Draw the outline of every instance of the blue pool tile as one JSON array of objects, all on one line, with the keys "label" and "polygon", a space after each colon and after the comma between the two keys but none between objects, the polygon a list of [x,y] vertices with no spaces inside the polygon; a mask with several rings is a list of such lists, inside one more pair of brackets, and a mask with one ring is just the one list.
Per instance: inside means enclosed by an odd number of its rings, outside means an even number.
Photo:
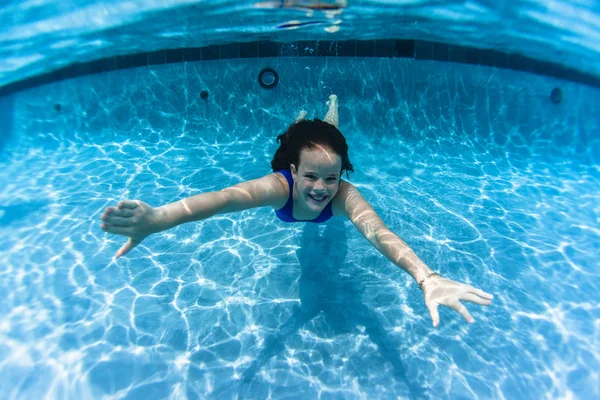
[{"label": "blue pool tile", "polygon": [[105,69],[103,67],[104,60],[97,60],[89,63],[90,74],[96,74],[100,73],[105,72]]},{"label": "blue pool tile", "polygon": [[239,43],[239,57],[242,58],[258,58],[258,42],[247,42],[243,43]]},{"label": "blue pool tile", "polygon": [[495,62],[495,52],[491,50],[480,50],[479,53],[479,63],[480,65],[489,66],[494,66]]},{"label": "blue pool tile", "polygon": [[480,50],[472,48],[465,48],[465,63],[470,64],[479,64],[480,62]]},{"label": "blue pool tile", "polygon": [[166,63],[165,52],[164,50],[158,50],[160,51],[150,52],[148,54],[148,65],[164,64]]},{"label": "blue pool tile", "polygon": [[281,57],[294,57],[298,56],[298,42],[286,42],[282,43],[278,43],[278,55]]},{"label": "blue pool tile", "polygon": [[118,69],[123,69],[132,68],[133,66],[132,56],[130,55],[123,55],[121,56],[117,56],[117,61]]},{"label": "blue pool tile", "polygon": [[433,46],[433,60],[440,61],[445,61],[445,62],[449,61],[449,47],[447,44],[441,43],[434,43]]},{"label": "blue pool tile", "polygon": [[76,63],[61,69],[61,74],[64,79],[78,77],[87,75],[91,74],[90,73],[89,63]]},{"label": "blue pool tile", "polygon": [[534,67],[534,72],[541,75],[551,76],[555,76],[556,74],[556,66],[550,63],[538,61],[539,62],[535,62]]},{"label": "blue pool tile", "polygon": [[104,72],[116,70],[118,69],[117,57],[110,57],[100,61],[102,66],[102,69]]},{"label": "blue pool tile", "polygon": [[413,58],[415,57],[415,40],[395,40],[394,47],[394,57],[398,57]]},{"label": "blue pool tile", "polygon": [[349,40],[347,41],[338,41],[337,46],[337,56],[342,57],[355,57],[356,55],[356,41],[354,40]]},{"label": "blue pool tile", "polygon": [[337,54],[337,42],[335,41],[322,40],[317,43],[318,49],[318,55],[321,56],[336,56]]},{"label": "blue pool tile", "polygon": [[227,44],[219,45],[220,59],[232,59],[239,58],[239,48],[238,43],[231,43]]},{"label": "blue pool tile", "polygon": [[463,63],[465,62],[465,48],[460,46],[449,46],[448,57],[448,61],[452,62]]},{"label": "blue pool tile", "polygon": [[183,61],[182,49],[169,49],[165,51],[165,55],[166,63],[178,63]]},{"label": "blue pool tile", "polygon": [[143,52],[145,53],[139,53],[132,55],[132,59],[133,67],[143,67],[148,65],[148,57],[147,53]]},{"label": "blue pool tile", "polygon": [[260,58],[273,57],[277,57],[278,55],[278,47],[276,42],[270,41],[260,41],[258,44],[258,54]]},{"label": "blue pool tile", "polygon": [[498,67],[499,68],[507,68],[508,64],[508,56],[506,53],[500,52],[496,52],[494,62],[494,66]]},{"label": "blue pool tile", "polygon": [[182,51],[183,60],[189,62],[197,61],[201,61],[202,57],[201,56],[201,48],[183,48]]},{"label": "blue pool tile", "polygon": [[359,40],[357,41],[356,42],[356,57],[373,57],[375,54],[375,41],[373,40]]},{"label": "blue pool tile", "polygon": [[415,46],[415,59],[429,60],[433,59],[433,42],[416,41]]},{"label": "blue pool tile", "polygon": [[219,58],[219,46],[217,45],[210,45],[212,46],[207,46],[202,48],[201,51],[202,55],[202,59],[203,61],[210,60],[218,60]]},{"label": "blue pool tile", "polygon": [[533,60],[527,57],[521,55],[517,55],[511,54],[513,55],[509,55],[508,67],[512,69],[528,72],[533,72],[535,64]]},{"label": "blue pool tile", "polygon": [[375,57],[388,57],[390,58],[394,56],[394,40],[375,40]]},{"label": "blue pool tile", "polygon": [[317,42],[315,41],[299,41],[298,44],[298,56],[316,56],[318,55]]}]

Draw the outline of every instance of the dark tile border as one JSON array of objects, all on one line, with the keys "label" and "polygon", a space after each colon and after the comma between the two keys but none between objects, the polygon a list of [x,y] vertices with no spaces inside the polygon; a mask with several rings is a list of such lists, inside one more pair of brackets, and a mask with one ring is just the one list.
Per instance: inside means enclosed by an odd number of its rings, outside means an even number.
[{"label": "dark tile border", "polygon": [[23,80],[0,87],[0,95],[5,95],[37,86],[71,78],[117,70],[173,63],[248,58],[293,57],[361,57],[394,58],[407,58],[471,64],[510,69],[563,79],[600,88],[600,77],[549,62],[538,61],[525,56],[505,53],[493,50],[456,46],[443,43],[401,39],[385,39],[381,40],[315,41],[277,42],[264,40],[252,42],[232,43],[196,48],[165,49],[151,52],[117,56],[85,63],[76,63],[56,71]]}]

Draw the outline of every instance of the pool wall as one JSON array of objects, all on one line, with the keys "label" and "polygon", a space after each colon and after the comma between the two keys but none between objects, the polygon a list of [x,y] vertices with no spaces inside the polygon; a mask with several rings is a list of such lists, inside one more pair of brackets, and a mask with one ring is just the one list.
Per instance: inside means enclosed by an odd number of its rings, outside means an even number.
[{"label": "pool wall", "polygon": [[[58,144],[60,134],[96,141],[100,138],[111,141],[111,131],[128,131],[131,138],[158,135],[164,138],[185,133],[200,135],[206,140],[245,139],[258,134],[248,127],[259,126],[274,137],[291,122],[300,109],[306,109],[311,117],[323,117],[329,94],[336,93],[340,100],[341,130],[351,136],[365,118],[371,118],[369,135],[379,138],[401,137],[424,143],[421,139],[442,140],[467,132],[469,137],[492,141],[510,151],[526,156],[536,146],[546,149],[549,157],[556,153],[596,163],[599,157],[598,119],[591,116],[600,115],[599,90],[585,85],[523,72],[480,66],[399,58],[313,58],[277,58],[189,62],[128,69],[70,79],[30,89],[14,95],[15,135],[50,147]],[[279,75],[279,83],[274,89],[263,89],[258,82],[258,74],[265,67],[275,68]],[[555,88],[561,92],[560,103],[553,103],[550,95]],[[282,115],[273,113],[279,106],[285,111]],[[200,92],[208,91],[208,99],[201,99]]]},{"label": "pool wall", "polygon": [[65,60],[58,65],[65,65],[59,68],[55,66],[45,73],[3,85],[0,89],[0,95],[6,94],[53,82],[76,77],[118,70],[156,65],[186,62],[241,59],[307,57],[348,58],[404,58],[420,60],[428,60],[484,66],[520,71],[577,82],[600,88],[600,77],[563,66],[556,60],[543,61],[518,54],[505,53],[501,51],[451,45],[444,43],[407,39],[380,39],[378,40],[353,40],[339,41],[323,40],[279,42],[265,40],[248,42],[237,42],[201,47],[176,48],[130,54],[124,54],[88,61],[77,62]]}]

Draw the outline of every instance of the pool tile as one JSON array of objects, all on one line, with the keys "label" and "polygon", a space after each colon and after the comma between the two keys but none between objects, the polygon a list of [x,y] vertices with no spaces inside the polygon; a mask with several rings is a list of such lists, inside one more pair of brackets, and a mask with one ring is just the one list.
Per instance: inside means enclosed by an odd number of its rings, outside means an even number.
[{"label": "pool tile", "polygon": [[509,60],[508,64],[509,68],[521,71],[530,72],[534,72],[534,61],[531,59],[525,56],[513,54],[509,56]]},{"label": "pool tile", "polygon": [[130,55],[120,55],[122,56],[117,56],[117,63],[118,69],[123,69],[132,68],[133,66],[132,56]]},{"label": "pool tile", "polygon": [[433,58],[433,43],[431,42],[420,41],[416,41],[415,46],[415,59],[430,60],[434,59]]},{"label": "pool tile", "polygon": [[470,64],[479,64],[480,56],[480,52],[478,49],[470,48],[465,48],[465,63]]},{"label": "pool tile", "polygon": [[318,55],[318,51],[317,42],[315,41],[299,41],[298,44],[298,56],[316,56]]},{"label": "pool tile", "polygon": [[272,41],[260,41],[258,44],[258,55],[260,58],[271,57],[277,57],[278,55],[278,50],[277,43]]},{"label": "pool tile", "polygon": [[163,50],[158,50],[160,51],[150,52],[148,54],[148,65],[166,64],[165,57],[165,51]]},{"label": "pool tile", "polygon": [[143,52],[145,53],[139,53],[132,55],[132,59],[133,67],[143,67],[148,65],[148,57],[147,53]]},{"label": "pool tile", "polygon": [[239,57],[242,58],[258,58],[258,42],[253,41],[255,42],[249,42],[239,43]]},{"label": "pool tile", "polygon": [[398,57],[413,58],[415,57],[415,40],[395,40],[394,47],[394,57]]},{"label": "pool tile", "polygon": [[448,59],[448,61],[453,62],[461,63],[465,63],[465,48],[460,46],[449,46]]},{"label": "pool tile", "polygon": [[375,57],[385,57],[392,58],[394,55],[394,40],[375,40]]},{"label": "pool tile", "polygon": [[442,43],[434,43],[433,46],[433,60],[440,61],[449,61],[449,45]]},{"label": "pool tile", "polygon": [[355,57],[356,55],[356,41],[354,40],[349,40],[347,41],[338,41],[337,46],[337,56],[342,57]]},{"label": "pool tile", "polygon": [[495,66],[499,68],[507,68],[508,64],[508,54],[501,52],[496,52],[494,62],[494,66]]},{"label": "pool tile", "polygon": [[336,56],[337,54],[337,41],[320,40],[317,45],[318,49],[318,55],[321,56]]},{"label": "pool tile", "polygon": [[494,66],[495,61],[495,52],[491,50],[480,50],[479,53],[479,63],[480,65],[489,66]]},{"label": "pool tile", "polygon": [[202,58],[201,53],[201,48],[193,47],[195,48],[186,48],[182,49],[182,52],[183,60],[187,62],[200,61],[201,61]]},{"label": "pool tile", "polygon": [[298,42],[286,42],[282,43],[278,43],[278,55],[281,57],[297,57],[298,55]]},{"label": "pool tile", "polygon": [[166,63],[178,63],[183,61],[182,49],[169,49],[165,51],[165,55]]},{"label": "pool tile", "polygon": [[219,46],[217,45],[210,45],[212,46],[207,46],[202,48],[201,51],[202,55],[202,59],[203,61],[208,60],[218,60],[219,58]]},{"label": "pool tile", "polygon": [[534,65],[534,72],[538,74],[549,76],[555,76],[556,74],[556,67],[552,64],[545,62],[536,62]]},{"label": "pool tile", "polygon": [[374,57],[375,53],[375,41],[373,40],[367,40],[365,41],[359,40],[357,41],[356,42],[356,57]]},{"label": "pool tile", "polygon": [[219,51],[220,59],[232,59],[239,58],[239,47],[238,43],[231,43],[227,44],[219,45]]}]

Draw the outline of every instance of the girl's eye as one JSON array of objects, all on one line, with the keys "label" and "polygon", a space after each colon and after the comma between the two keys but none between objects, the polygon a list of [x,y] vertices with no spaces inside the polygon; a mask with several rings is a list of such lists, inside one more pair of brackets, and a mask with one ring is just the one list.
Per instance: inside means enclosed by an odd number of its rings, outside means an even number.
[{"label": "girl's eye", "polygon": [[[306,175],[305,177],[312,180],[316,179],[316,176],[312,175]],[[329,177],[328,179],[327,177],[327,180],[332,182],[337,181],[337,178],[333,177]]]}]

